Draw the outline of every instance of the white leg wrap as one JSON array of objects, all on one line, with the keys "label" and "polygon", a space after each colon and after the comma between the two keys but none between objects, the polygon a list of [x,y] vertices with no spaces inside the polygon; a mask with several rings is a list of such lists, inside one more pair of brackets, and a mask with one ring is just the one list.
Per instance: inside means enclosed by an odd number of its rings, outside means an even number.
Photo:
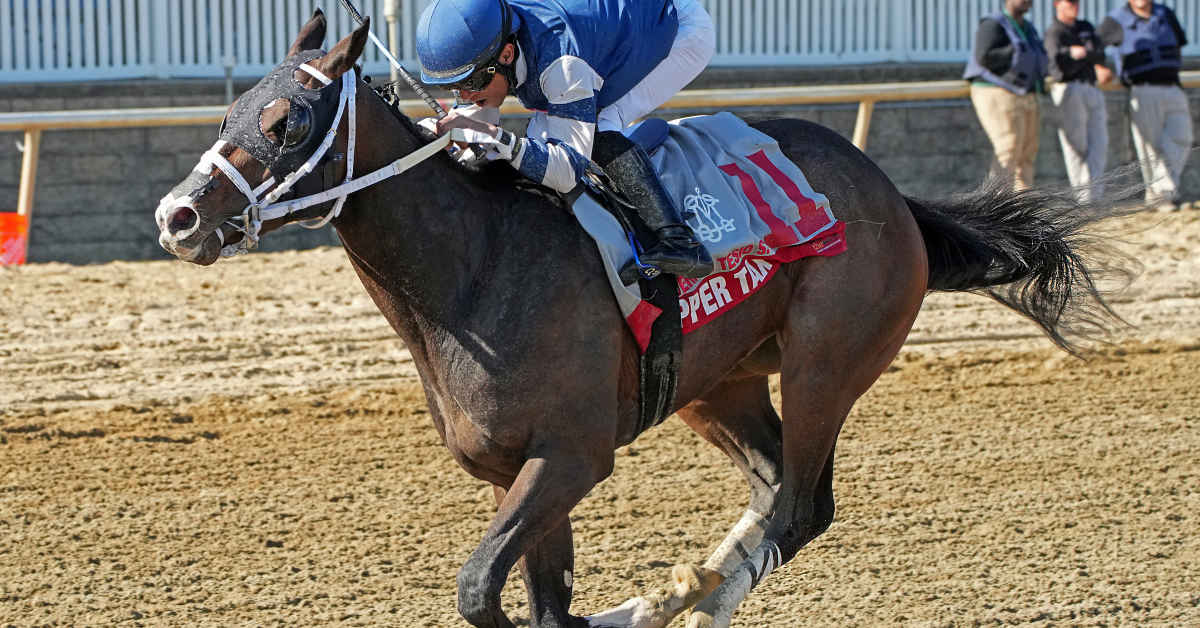
[{"label": "white leg wrap", "polygon": [[768,522],[763,515],[748,509],[719,546],[705,562],[704,566],[727,576],[750,556],[751,551],[758,546],[762,539]]},{"label": "white leg wrap", "polygon": [[[674,585],[663,592],[631,598],[621,605],[587,617],[588,625],[593,628],[663,628],[715,585],[718,578],[730,577],[736,581],[731,587],[727,579],[716,591],[726,591],[725,596],[732,600],[727,604],[717,603],[721,607],[726,607],[724,624],[694,624],[698,626],[727,625],[737,604],[763,579],[780,564],[780,553],[774,543],[763,544],[762,540],[767,526],[767,518],[748,508],[701,569],[678,564],[672,571]],[[711,601],[718,594],[714,592],[704,601]]]},{"label": "white leg wrap", "polygon": [[697,606],[689,619],[688,628],[721,628],[729,626],[734,612],[739,604],[748,596],[751,591],[782,563],[781,551],[773,541],[764,541],[754,551],[715,591]]},{"label": "white leg wrap", "polygon": [[587,617],[588,626],[594,628],[657,628],[666,624],[658,621],[657,617],[662,613],[655,603],[643,597],[633,598],[614,608]]}]

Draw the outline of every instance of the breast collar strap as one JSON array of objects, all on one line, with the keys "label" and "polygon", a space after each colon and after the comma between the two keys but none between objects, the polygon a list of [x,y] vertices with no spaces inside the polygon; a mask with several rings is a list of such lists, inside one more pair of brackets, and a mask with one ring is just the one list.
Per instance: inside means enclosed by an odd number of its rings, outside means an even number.
[{"label": "breast collar strap", "polygon": [[[310,229],[320,228],[339,216],[348,196],[382,181],[400,174],[441,151],[452,141],[466,141],[465,133],[460,129],[455,129],[400,159],[357,179],[353,178],[357,118],[355,102],[357,85],[356,71],[351,70],[341,75],[342,87],[335,117],[324,139],[315,151],[299,168],[287,175],[277,184],[274,175],[256,187],[252,187],[242,174],[220,153],[228,143],[219,139],[210,150],[205,152],[195,170],[207,174],[215,167],[228,177],[250,203],[239,215],[225,222],[245,236],[235,244],[222,246],[221,255],[227,257],[246,253],[258,245],[262,223],[294,214],[304,209],[336,199],[334,206],[322,217],[301,225]],[[321,163],[337,136],[344,113],[347,117],[348,133],[346,156],[346,178],[342,184],[319,193],[282,202],[276,202],[301,179],[309,174]],[[296,68],[306,72],[325,85],[331,84],[332,80],[309,64],[303,63]],[[215,231],[224,244],[223,231],[219,228]]]}]

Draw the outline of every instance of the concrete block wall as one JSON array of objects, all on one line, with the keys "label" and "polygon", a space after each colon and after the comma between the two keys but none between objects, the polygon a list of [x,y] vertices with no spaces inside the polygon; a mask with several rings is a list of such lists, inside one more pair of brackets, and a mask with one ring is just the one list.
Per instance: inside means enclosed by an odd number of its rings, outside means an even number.
[{"label": "concrete block wall", "polygon": [[[79,131],[48,131],[44,133],[31,237],[30,262],[100,263],[115,260],[166,259],[159,246],[152,212],[159,199],[188,173],[203,152],[215,141],[216,127],[174,127],[170,128]],[[987,174],[992,150],[968,100],[903,103],[882,103],[875,108],[867,152],[907,195],[929,198],[972,190]],[[0,93],[0,111],[218,104],[223,101],[224,86],[218,82],[168,82],[97,83],[80,86],[6,86]],[[693,88],[838,83],[950,79],[961,70],[957,65],[938,64],[910,66],[866,66],[862,68],[731,71],[725,68],[708,71],[693,84]],[[857,105],[820,106],[734,110],[748,117],[798,117],[826,125],[849,137],[853,134]],[[1037,183],[1065,184],[1066,176],[1049,100],[1043,100],[1042,134],[1037,163]],[[1111,92],[1108,97],[1110,124],[1109,168],[1134,162],[1125,93]],[[21,158],[14,145],[19,134],[0,134],[0,211],[15,210]],[[336,234],[328,227],[311,232],[292,225],[263,239],[263,250],[280,250],[336,244]],[[1200,200],[1200,155],[1190,162],[1183,179],[1185,200]],[[1192,94],[1192,111],[1200,138],[1200,90]],[[505,124],[512,129],[523,129],[523,120],[513,119]],[[239,93],[251,86],[247,83],[234,86]],[[704,112],[671,112],[670,117]]]}]

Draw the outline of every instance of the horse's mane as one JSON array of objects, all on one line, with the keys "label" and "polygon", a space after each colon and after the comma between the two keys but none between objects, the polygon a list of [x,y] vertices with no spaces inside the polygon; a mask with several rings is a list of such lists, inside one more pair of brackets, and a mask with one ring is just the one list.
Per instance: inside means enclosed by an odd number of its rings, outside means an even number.
[{"label": "horse's mane", "polygon": [[420,127],[401,111],[399,96],[395,89],[397,83],[390,82],[377,86],[371,84],[371,91],[386,105],[388,109],[405,128],[411,134],[425,141],[429,141],[433,139],[428,132]]},{"label": "horse's mane", "polygon": [[[464,164],[451,159],[452,167],[469,174],[472,182],[480,186],[497,192],[510,191],[542,197],[561,209],[566,207],[563,197],[555,192],[524,177],[507,162],[497,161],[485,161],[474,164]],[[422,142],[430,142],[435,138],[425,129],[419,126],[401,110],[399,97],[395,89],[397,83],[386,83],[378,87],[372,87],[372,91],[379,97],[393,115],[405,128],[407,132]]]}]

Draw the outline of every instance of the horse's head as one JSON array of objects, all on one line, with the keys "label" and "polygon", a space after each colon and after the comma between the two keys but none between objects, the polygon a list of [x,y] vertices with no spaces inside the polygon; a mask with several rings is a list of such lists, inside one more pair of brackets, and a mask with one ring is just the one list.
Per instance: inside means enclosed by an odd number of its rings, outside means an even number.
[{"label": "horse's head", "polygon": [[326,34],[326,21],[319,9],[303,28],[281,64],[232,104],[221,126],[217,143],[203,156],[197,167],[162,199],[156,211],[161,247],[183,260],[203,265],[215,263],[224,247],[239,245],[244,251],[258,236],[289,222],[313,217],[314,211],[260,217],[259,211],[271,202],[285,199],[306,188],[324,190],[323,175],[341,178],[345,173],[346,132],[339,132],[353,109],[354,65],[367,42],[369,22],[325,53],[319,50]]}]

